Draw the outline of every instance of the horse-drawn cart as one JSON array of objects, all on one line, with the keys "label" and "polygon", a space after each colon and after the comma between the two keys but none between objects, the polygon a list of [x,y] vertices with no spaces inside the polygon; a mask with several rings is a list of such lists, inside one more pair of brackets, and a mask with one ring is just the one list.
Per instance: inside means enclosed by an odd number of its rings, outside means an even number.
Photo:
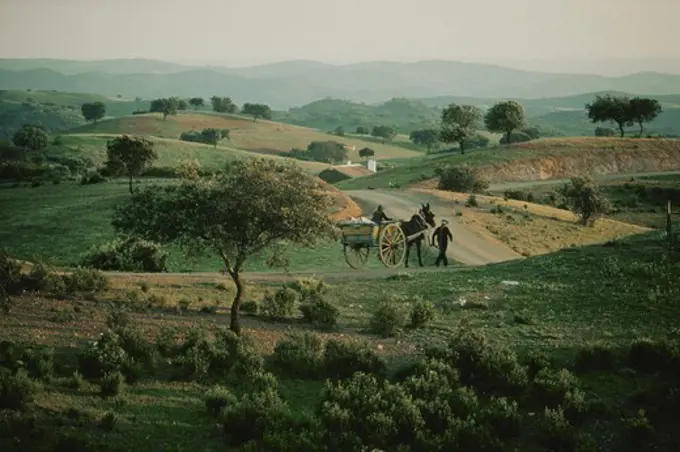
[{"label": "horse-drawn cart", "polygon": [[406,255],[407,243],[426,231],[420,231],[412,236],[406,237],[400,221],[388,221],[379,225],[366,218],[360,218],[341,221],[338,225],[342,231],[342,245],[346,261],[350,267],[357,269],[362,268],[368,260],[372,248],[377,248],[378,258],[386,267],[393,268],[402,264]]}]

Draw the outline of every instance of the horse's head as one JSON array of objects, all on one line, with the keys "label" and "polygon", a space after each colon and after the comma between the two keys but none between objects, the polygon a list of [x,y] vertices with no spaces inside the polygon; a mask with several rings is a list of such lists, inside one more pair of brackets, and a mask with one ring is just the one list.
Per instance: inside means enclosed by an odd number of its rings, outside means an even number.
[{"label": "horse's head", "polygon": [[427,204],[421,204],[421,207],[419,211],[420,215],[423,217],[427,224],[431,226],[432,227],[436,227],[436,224],[434,218],[435,218],[435,214],[430,210],[430,206],[428,202]]}]

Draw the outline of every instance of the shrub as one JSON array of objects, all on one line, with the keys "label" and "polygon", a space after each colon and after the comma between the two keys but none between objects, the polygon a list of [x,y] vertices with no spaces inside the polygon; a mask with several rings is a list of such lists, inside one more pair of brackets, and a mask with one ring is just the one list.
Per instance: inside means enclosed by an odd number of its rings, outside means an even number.
[{"label": "shrub", "polygon": [[528,134],[524,132],[519,131],[511,132],[509,140],[507,134],[504,134],[499,141],[500,145],[508,144],[524,142],[531,141],[532,137]]},{"label": "shrub", "polygon": [[338,308],[328,301],[324,299],[322,295],[318,294],[312,294],[306,297],[300,307],[304,321],[325,328],[332,328],[336,326],[340,313]]},{"label": "shrub", "polygon": [[372,333],[385,337],[391,337],[397,334],[406,324],[406,314],[403,308],[392,299],[384,299],[379,304],[370,321],[369,328]]},{"label": "shrub", "polygon": [[628,354],[628,360],[631,366],[639,370],[647,372],[667,371],[673,367],[673,363],[680,359],[680,350],[677,343],[669,341],[657,341],[647,338],[640,338],[632,342]]},{"label": "shrub", "polygon": [[86,292],[95,293],[104,291],[108,288],[109,280],[104,274],[97,270],[84,268],[78,268],[70,274],[72,275],[64,275],[63,278],[67,287],[67,289],[70,293],[81,292]]},{"label": "shrub", "polygon": [[248,393],[235,402],[228,404],[221,410],[219,423],[222,423],[225,440],[228,446],[238,446],[249,441],[262,438],[265,432],[275,430],[278,423],[281,419],[289,415],[288,407],[275,391],[270,390]]},{"label": "shrub", "polygon": [[466,201],[466,207],[478,207],[479,205],[477,198],[474,194],[471,194]]},{"label": "shrub", "polygon": [[528,201],[527,197],[527,193],[521,190],[515,189],[509,189],[511,190],[507,190],[504,192],[504,196],[505,200],[510,199],[522,201]]},{"label": "shrub", "polygon": [[33,397],[37,391],[38,387],[29,377],[27,373],[24,369],[18,369],[14,374],[8,369],[0,367],[0,408],[5,409],[20,410],[33,400]]},{"label": "shrub", "polygon": [[608,199],[600,192],[597,184],[590,177],[576,177],[571,179],[571,185],[566,184],[560,189],[560,193],[571,205],[572,212],[578,216],[582,225],[593,225],[597,218],[603,214],[608,213],[611,209],[611,205]]},{"label": "shrub", "polygon": [[106,373],[100,382],[100,394],[102,398],[110,397],[114,397],[118,395],[123,391],[124,387],[124,376],[119,372],[109,372],[111,373]]},{"label": "shrub", "polygon": [[54,351],[51,347],[34,346],[30,346],[21,350],[20,361],[22,362],[30,377],[40,379],[48,378],[53,375],[54,365]]},{"label": "shrub", "polygon": [[80,182],[81,185],[89,185],[101,183],[106,182],[106,178],[96,170],[82,176]]},{"label": "shrub", "polygon": [[82,388],[85,384],[86,382],[82,374],[77,370],[75,370],[69,379],[67,383],[68,387],[72,389],[78,390]]},{"label": "shrub", "polygon": [[416,300],[411,309],[410,317],[411,327],[418,328],[424,326],[428,324],[434,320],[436,315],[436,309],[433,303],[423,300],[420,299]]},{"label": "shrub", "polygon": [[246,301],[242,303],[241,307],[241,311],[246,312],[252,314],[257,314],[259,310],[259,306],[257,302],[255,301],[249,300],[251,301]]},{"label": "shrub", "polygon": [[281,370],[288,375],[295,378],[316,378],[323,374],[324,345],[318,336],[310,333],[304,333],[290,335],[289,338],[278,342],[275,348],[272,359],[275,365]]},{"label": "shrub", "polygon": [[226,388],[218,385],[214,386],[205,393],[204,398],[205,404],[211,415],[218,416],[223,408],[236,404],[237,398]]},{"label": "shrub", "polygon": [[449,341],[448,348],[444,353],[446,357],[454,363],[460,372],[462,383],[473,387],[485,395],[511,395],[523,392],[528,384],[528,378],[526,369],[520,365],[514,352],[500,345],[493,346],[488,343],[486,336],[482,333],[461,328]]},{"label": "shrub", "polygon": [[624,430],[624,438],[628,447],[632,450],[642,450],[646,448],[652,440],[654,436],[654,427],[648,418],[647,418],[645,410],[641,409],[636,414],[636,416],[622,419]]},{"label": "shrub", "polygon": [[434,174],[439,180],[438,189],[443,190],[468,193],[477,193],[487,189],[489,185],[487,181],[480,179],[474,171],[468,166],[448,166],[436,168]]},{"label": "shrub", "polygon": [[528,353],[526,357],[523,361],[528,368],[529,377],[533,379],[538,372],[543,369],[550,368],[553,366],[552,358],[544,351],[539,351],[533,350]]},{"label": "shrub", "polygon": [[262,305],[262,310],[263,314],[270,318],[280,320],[292,316],[296,304],[298,300],[298,293],[294,290],[286,287],[282,287],[273,294],[267,293],[264,298]]},{"label": "shrub", "polygon": [[120,304],[116,304],[108,311],[107,316],[106,323],[107,327],[111,329],[122,328],[127,327],[131,321],[130,316],[127,310]]},{"label": "shrub", "polygon": [[566,418],[563,411],[560,407],[553,409],[545,407],[540,423],[540,443],[548,450],[555,450],[570,451],[575,450],[577,443],[577,437],[575,429]]},{"label": "shrub", "polygon": [[604,344],[590,344],[578,350],[575,362],[576,368],[583,371],[590,370],[609,370],[613,368],[615,363],[613,352],[611,347]]},{"label": "shrub", "polygon": [[82,258],[81,263],[83,266],[95,268],[102,270],[133,271],[144,272],[167,272],[167,254],[160,245],[153,242],[135,238],[127,238],[125,239],[117,239],[100,246],[94,247]]},{"label": "shrub", "polygon": [[344,378],[352,376],[356,372],[361,372],[380,375],[384,374],[386,370],[386,362],[379,356],[365,343],[349,343],[338,340],[331,339],[326,342],[324,354],[324,367],[327,377],[332,378]]},{"label": "shrub", "polygon": [[78,356],[80,372],[88,379],[97,379],[102,377],[106,374],[110,374],[120,372],[129,356],[121,346],[121,341],[119,336],[115,332],[108,331],[102,334],[99,340],[89,343],[86,348],[79,352]]},{"label": "shrub", "polygon": [[0,292],[4,293],[8,296],[18,294],[22,288],[21,267],[18,262],[12,260],[8,254],[4,252],[0,252]]},{"label": "shrub", "polygon": [[563,403],[566,394],[573,389],[577,389],[578,380],[573,374],[566,369],[554,370],[556,369],[543,369],[535,375],[532,390],[537,402],[542,406],[554,408]]},{"label": "shrub", "polygon": [[490,402],[480,411],[480,418],[498,438],[505,441],[519,436],[521,429],[521,418],[518,405],[516,401],[510,401],[503,397],[499,398],[491,397]]}]

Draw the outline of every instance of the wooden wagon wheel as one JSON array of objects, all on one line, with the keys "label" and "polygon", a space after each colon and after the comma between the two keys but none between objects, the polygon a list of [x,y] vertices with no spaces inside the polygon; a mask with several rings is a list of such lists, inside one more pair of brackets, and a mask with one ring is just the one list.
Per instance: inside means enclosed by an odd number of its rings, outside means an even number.
[{"label": "wooden wagon wheel", "polygon": [[370,248],[363,244],[345,244],[343,248],[345,259],[349,266],[355,269],[361,268],[365,265],[368,260],[370,252]]},{"label": "wooden wagon wheel", "polygon": [[378,243],[379,249],[379,256],[382,263],[388,267],[397,267],[403,262],[406,249],[406,238],[404,233],[398,224],[388,224],[381,229]]}]

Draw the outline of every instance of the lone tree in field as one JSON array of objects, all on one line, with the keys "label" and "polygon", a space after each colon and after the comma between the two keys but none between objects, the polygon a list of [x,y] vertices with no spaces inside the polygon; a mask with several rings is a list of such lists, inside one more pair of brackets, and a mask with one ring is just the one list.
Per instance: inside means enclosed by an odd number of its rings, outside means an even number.
[{"label": "lone tree in field", "polygon": [[242,112],[244,114],[253,116],[255,122],[258,118],[271,119],[271,110],[269,106],[265,104],[256,104],[246,103],[243,105]]},{"label": "lone tree in field", "polygon": [[587,115],[592,123],[605,122],[615,122],[618,126],[620,133],[620,137],[624,137],[625,133],[624,127],[634,125],[634,119],[631,104],[631,100],[626,96],[613,96],[608,94],[603,96],[598,95],[593,102],[586,104]]},{"label": "lone tree in field", "polygon": [[217,144],[223,137],[220,129],[212,128],[206,128],[201,131],[201,135],[204,143],[212,144],[215,149]]},{"label": "lone tree in field", "polygon": [[86,121],[91,121],[95,123],[104,117],[106,112],[106,105],[101,102],[95,102],[91,103],[86,103],[82,104],[81,108],[81,112]]},{"label": "lone tree in field", "polygon": [[375,151],[370,148],[367,147],[360,149],[358,153],[359,157],[366,159],[370,157],[376,156],[375,155]]},{"label": "lone tree in field", "polygon": [[426,146],[429,152],[436,147],[439,141],[439,131],[435,129],[421,129],[412,131],[409,135],[409,139],[414,143],[421,146]]},{"label": "lone tree in field", "polygon": [[226,113],[233,114],[238,111],[238,107],[235,105],[230,97],[222,97],[214,96],[210,98],[213,110],[214,111],[220,113]]},{"label": "lone tree in field", "polygon": [[654,120],[662,111],[662,107],[658,100],[651,98],[634,97],[630,101],[631,116],[633,121],[638,124],[640,128],[639,137],[642,137],[644,130],[643,124]]},{"label": "lone tree in field", "polygon": [[559,191],[570,206],[571,211],[578,216],[581,224],[585,226],[588,225],[592,226],[598,217],[609,212],[611,208],[610,202],[600,191],[598,186],[595,181],[588,177],[577,177],[571,179],[571,184],[565,184]]},{"label": "lone tree in field", "polygon": [[374,126],[370,134],[375,137],[382,138],[383,144],[387,140],[393,139],[397,134],[396,130],[394,128],[387,126],[382,125],[378,126]]},{"label": "lone tree in field", "polygon": [[192,108],[196,109],[204,106],[204,99],[200,97],[194,97],[190,99],[189,100],[189,104]]},{"label": "lone tree in field", "polygon": [[177,109],[180,111],[184,111],[188,109],[188,104],[186,100],[182,99],[180,99],[179,101],[178,99],[178,104]]},{"label": "lone tree in field", "polygon": [[497,103],[489,109],[484,117],[484,122],[488,131],[499,133],[505,133],[508,144],[511,143],[511,136],[513,131],[523,128],[527,125],[526,115],[523,106],[519,102],[512,100]]},{"label": "lone tree in field", "polygon": [[48,145],[48,135],[40,125],[24,124],[13,136],[12,140],[14,145],[36,151],[44,150]]},{"label": "lone tree in field", "polygon": [[268,159],[229,162],[222,174],[208,180],[184,181],[176,185],[150,187],[133,195],[127,204],[119,206],[114,214],[113,225],[117,231],[151,239],[160,243],[175,243],[192,253],[210,251],[219,257],[237,289],[231,308],[231,330],[238,334],[241,330],[239,313],[245,294],[245,287],[241,275],[249,258],[269,252],[271,265],[284,263],[282,242],[305,247],[312,247],[321,239],[334,237],[334,225],[328,216],[331,200],[318,181],[305,173],[296,165]]},{"label": "lone tree in field", "polygon": [[482,111],[473,105],[459,105],[452,103],[447,108],[442,111],[440,138],[444,143],[458,143],[461,150],[461,154],[465,154],[465,146],[468,140],[477,134],[482,118]]},{"label": "lone tree in field", "polygon": [[179,99],[175,97],[171,97],[169,98],[164,98],[156,99],[151,102],[150,109],[149,111],[153,113],[153,112],[162,113],[164,121],[169,115],[176,115],[179,107]]},{"label": "lone tree in field", "polygon": [[120,176],[125,175],[129,177],[129,191],[133,194],[133,177],[138,176],[144,172],[157,158],[157,154],[153,148],[153,142],[147,139],[139,137],[131,137],[127,135],[123,135],[107,142],[107,160],[105,164],[108,170],[115,176]]}]

